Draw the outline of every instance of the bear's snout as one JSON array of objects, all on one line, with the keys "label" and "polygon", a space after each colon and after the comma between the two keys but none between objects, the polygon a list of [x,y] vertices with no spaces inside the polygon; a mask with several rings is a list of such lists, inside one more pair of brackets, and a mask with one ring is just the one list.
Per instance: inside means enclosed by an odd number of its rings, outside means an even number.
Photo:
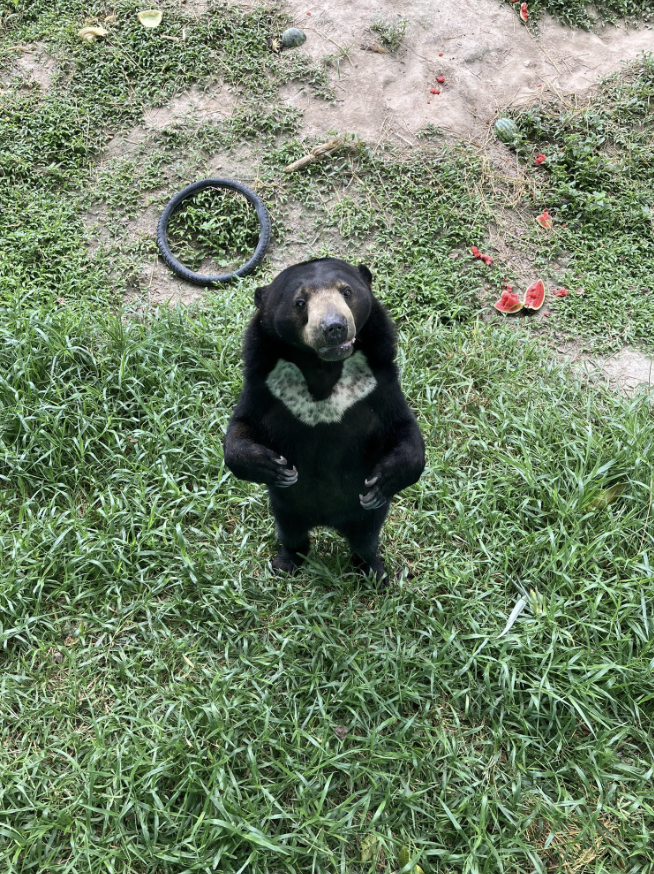
[{"label": "bear's snout", "polygon": [[356,326],[353,314],[342,294],[336,289],[316,289],[310,294],[307,307],[307,319],[303,332],[305,344],[314,350],[320,358],[326,361],[337,361],[342,360],[352,354],[356,332]]},{"label": "bear's snout", "polygon": [[321,332],[326,344],[330,346],[340,345],[347,340],[348,330],[347,320],[342,313],[332,313],[326,315],[322,320],[320,324]]}]

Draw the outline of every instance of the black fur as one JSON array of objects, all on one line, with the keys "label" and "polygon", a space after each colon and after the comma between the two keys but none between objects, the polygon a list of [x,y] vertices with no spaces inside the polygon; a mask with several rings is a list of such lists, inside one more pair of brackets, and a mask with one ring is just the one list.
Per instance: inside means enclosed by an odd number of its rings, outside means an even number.
[{"label": "black fur", "polygon": [[[372,296],[370,271],[364,266],[356,268],[336,259],[321,259],[292,266],[280,274],[268,287],[257,290],[255,299],[258,309],[246,332],[244,354],[244,388],[228,427],[225,442],[225,462],[237,478],[267,484],[281,548],[272,565],[279,571],[293,572],[300,565],[309,548],[308,531],[317,526],[329,526],[345,536],[364,570],[373,573],[380,583],[386,582],[386,570],[378,555],[379,536],[392,496],[418,480],[424,468],[424,444],[416,421],[402,394],[394,361],[396,349],[394,326],[381,304]],[[292,305],[300,287],[333,287],[335,283],[346,283],[351,291],[347,301],[357,326],[354,350],[363,352],[378,384],[373,392],[346,411],[340,422],[309,426],[300,421],[269,391],[265,380],[280,358],[293,362],[301,369],[313,400],[327,399],[341,376],[343,361],[325,362],[302,341],[303,318],[307,316]]]}]

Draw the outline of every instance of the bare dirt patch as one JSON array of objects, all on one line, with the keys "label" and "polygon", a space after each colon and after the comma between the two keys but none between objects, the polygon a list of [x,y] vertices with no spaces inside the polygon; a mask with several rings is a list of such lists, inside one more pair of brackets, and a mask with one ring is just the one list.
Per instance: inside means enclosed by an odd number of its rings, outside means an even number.
[{"label": "bare dirt patch", "polygon": [[199,124],[204,122],[219,121],[229,118],[236,104],[236,96],[234,90],[229,86],[218,84],[205,91],[194,88],[172,99],[167,105],[145,109],[143,116],[143,123],[124,133],[118,134],[109,141],[102,156],[103,161],[126,155],[142,144],[152,131],[160,131],[175,125]]},{"label": "bare dirt patch", "polygon": [[47,52],[42,44],[37,44],[32,47],[25,47],[13,66],[13,72],[17,73],[27,81],[37,83],[44,92],[50,88],[56,68],[56,62]]},{"label": "bare dirt patch", "polygon": [[[305,133],[322,138],[330,129],[355,133],[370,141],[392,136],[412,143],[414,133],[430,122],[456,138],[480,138],[498,108],[535,103],[547,95],[583,94],[602,77],[645,51],[654,51],[654,29],[628,30],[622,27],[606,27],[595,33],[570,30],[545,17],[536,39],[508,5],[499,5],[496,0],[442,0],[436,9],[430,0],[408,0],[400,7],[390,0],[378,0],[373,4],[354,4],[346,0],[331,0],[318,5],[291,0],[286,4],[309,37],[303,48],[315,59],[346,52],[332,76],[337,101],[332,106],[311,96],[307,89],[289,85],[284,92],[284,101],[303,110]],[[402,47],[395,53],[380,54],[361,48],[375,39],[369,27],[376,19],[396,24],[403,19],[408,20]],[[437,84],[436,76],[445,76],[445,84]],[[439,87],[441,94],[429,94],[432,87]]]},{"label": "bare dirt patch", "polygon": [[175,98],[166,106],[152,108],[145,111],[144,116],[144,126],[146,130],[160,130],[181,122],[195,122],[216,121],[228,118],[231,114],[236,103],[234,89],[225,85],[215,85],[209,91],[204,91],[194,88]]},{"label": "bare dirt patch", "polygon": [[559,347],[558,351],[571,362],[581,367],[591,378],[604,381],[612,388],[622,391],[627,394],[633,394],[636,390],[645,388],[650,390],[654,389],[654,360],[638,350],[626,348],[608,357],[593,356],[584,351],[580,343],[572,342]]},{"label": "bare dirt patch", "polygon": [[207,12],[211,4],[210,0],[178,0],[178,7],[188,13],[198,16]]}]

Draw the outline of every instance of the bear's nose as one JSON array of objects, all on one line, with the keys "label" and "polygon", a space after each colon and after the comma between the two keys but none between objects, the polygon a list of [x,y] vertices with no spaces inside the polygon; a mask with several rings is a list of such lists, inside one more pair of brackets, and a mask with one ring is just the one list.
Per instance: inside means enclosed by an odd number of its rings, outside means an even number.
[{"label": "bear's nose", "polygon": [[325,340],[328,345],[340,345],[346,341],[348,329],[347,322],[344,316],[340,313],[336,313],[325,317],[321,322],[321,331]]}]

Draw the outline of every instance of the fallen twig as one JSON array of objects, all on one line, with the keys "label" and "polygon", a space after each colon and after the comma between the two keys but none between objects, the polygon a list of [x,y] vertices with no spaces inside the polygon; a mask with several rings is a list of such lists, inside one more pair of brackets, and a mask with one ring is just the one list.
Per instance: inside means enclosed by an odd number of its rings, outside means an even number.
[{"label": "fallen twig", "polygon": [[[346,145],[345,140],[341,138],[336,138],[315,146],[309,153],[301,158],[285,167],[284,172],[288,173],[293,172],[319,160],[325,156],[330,155],[344,147]],[[353,144],[347,144],[351,149]]]}]

